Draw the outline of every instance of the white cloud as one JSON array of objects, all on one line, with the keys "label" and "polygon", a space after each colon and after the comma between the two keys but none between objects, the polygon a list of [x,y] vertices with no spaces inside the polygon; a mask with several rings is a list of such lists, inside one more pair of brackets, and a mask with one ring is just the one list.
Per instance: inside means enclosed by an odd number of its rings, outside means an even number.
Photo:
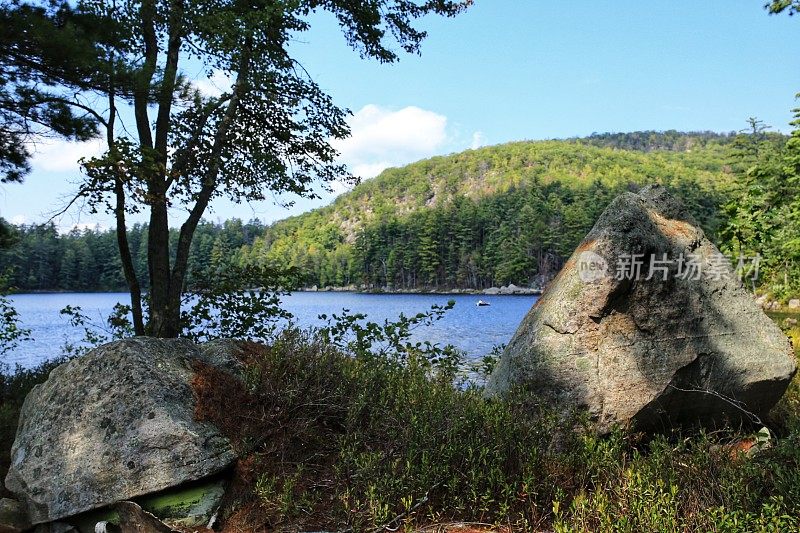
[{"label": "white cloud", "polygon": [[381,161],[373,163],[363,163],[350,166],[350,171],[356,176],[367,178],[375,176],[387,168],[394,165],[387,161]]},{"label": "white cloud", "polygon": [[233,80],[229,75],[222,71],[217,69],[214,69],[210,77],[205,76],[194,82],[194,86],[204,95],[208,97],[218,97],[229,90],[233,84]]},{"label": "white cloud", "polygon": [[56,172],[79,171],[78,159],[97,156],[103,153],[105,149],[105,142],[99,139],[83,142],[71,142],[63,140],[48,140],[37,143],[32,149],[33,155],[31,162],[34,169],[50,172]]},{"label": "white cloud", "polygon": [[483,132],[477,131],[473,133],[471,145],[471,149],[477,149],[485,145],[486,145],[486,138]]},{"label": "white cloud", "polygon": [[348,165],[353,174],[362,178],[369,178],[375,176],[388,167],[402,165],[436,154],[448,140],[447,131],[447,117],[415,106],[410,106],[394,111],[370,103],[354,114],[349,121],[353,133],[347,139],[333,141],[332,145],[341,153],[341,160]]},{"label": "white cloud", "polygon": [[20,225],[27,224],[29,221],[28,217],[24,215],[16,215],[11,218],[11,223],[15,225]]}]

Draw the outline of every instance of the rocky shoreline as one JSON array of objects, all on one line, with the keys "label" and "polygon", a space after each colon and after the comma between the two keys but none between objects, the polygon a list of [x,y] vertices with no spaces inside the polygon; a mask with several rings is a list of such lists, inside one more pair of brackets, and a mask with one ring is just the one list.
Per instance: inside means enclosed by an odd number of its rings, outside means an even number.
[{"label": "rocky shoreline", "polygon": [[294,292],[347,292],[371,294],[430,294],[453,295],[465,294],[468,295],[521,295],[525,296],[542,294],[543,289],[532,287],[522,287],[510,284],[507,286],[493,287],[482,289],[439,288],[401,289],[397,289],[390,287],[372,287],[351,285],[339,287],[326,287],[320,288],[315,285],[310,287],[305,287],[297,290]]}]

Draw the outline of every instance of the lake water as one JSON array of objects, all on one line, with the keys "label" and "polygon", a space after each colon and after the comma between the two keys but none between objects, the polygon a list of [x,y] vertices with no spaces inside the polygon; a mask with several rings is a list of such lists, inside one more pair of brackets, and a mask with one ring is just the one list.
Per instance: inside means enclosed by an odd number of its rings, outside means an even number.
[{"label": "lake water", "polygon": [[[302,327],[325,325],[318,317],[322,314],[340,313],[344,307],[354,313],[365,313],[370,321],[381,323],[386,319],[394,320],[402,313],[408,316],[429,310],[432,304],[445,305],[450,298],[456,301],[455,307],[447,313],[443,319],[428,327],[419,327],[414,332],[414,340],[453,345],[463,350],[472,358],[479,358],[489,353],[493,346],[508,342],[522,319],[536,300],[536,296],[439,295],[421,294],[408,295],[318,292],[300,292],[284,297],[282,305],[294,315],[296,322]],[[19,294],[9,296],[21,318],[22,326],[30,329],[34,340],[21,343],[17,349],[5,355],[3,362],[13,367],[17,364],[30,367],[60,354],[62,346],[68,342],[77,343],[83,336],[83,329],[71,328],[66,317],[59,316],[59,310],[68,305],[80,306],[85,314],[98,324],[103,324],[116,302],[129,302],[127,293],[57,293],[53,294]],[[489,303],[489,307],[479,307],[475,305],[479,298]]]}]

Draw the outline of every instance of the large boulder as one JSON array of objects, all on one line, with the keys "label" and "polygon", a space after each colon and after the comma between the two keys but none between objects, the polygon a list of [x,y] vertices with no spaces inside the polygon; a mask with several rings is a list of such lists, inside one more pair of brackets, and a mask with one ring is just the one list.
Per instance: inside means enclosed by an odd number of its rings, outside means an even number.
[{"label": "large boulder", "polygon": [[650,186],[637,193],[624,193],[613,201],[523,321],[501,357],[486,386],[489,394],[502,395],[513,389],[522,389],[565,413],[586,409],[599,432],[604,432],[616,424],[632,424],[641,429],[659,430],[673,424],[694,423],[717,426],[726,422],[759,421],[780,398],[797,368],[789,340],[755,303],[718,249],[712,244],[687,211],[660,186]]},{"label": "large boulder", "polygon": [[6,479],[6,487],[22,499],[34,524],[52,521],[210,476],[229,467],[237,459],[230,442],[212,425],[195,421],[192,382],[196,361],[236,372],[239,364],[233,354],[233,345],[224,342],[210,343],[200,347],[187,340],[134,338],[104,345],[79,358],[54,369],[45,383],[34,388],[24,402],[11,458],[12,463]]}]

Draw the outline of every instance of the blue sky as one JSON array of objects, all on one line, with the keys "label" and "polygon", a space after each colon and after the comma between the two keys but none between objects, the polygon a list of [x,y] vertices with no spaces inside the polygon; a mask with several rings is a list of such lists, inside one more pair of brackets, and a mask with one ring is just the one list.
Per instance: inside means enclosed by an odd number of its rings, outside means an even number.
[{"label": "blue sky", "polygon": [[[298,36],[292,46],[295,56],[338,104],[352,110],[353,138],[337,144],[344,162],[366,179],[384,168],[483,145],[519,140],[583,136],[595,132],[659,129],[731,131],[743,128],[748,117],[756,116],[777,130],[788,132],[795,95],[800,89],[800,17],[769,16],[763,8],[764,0],[656,0],[648,2],[620,0],[477,0],[471,9],[454,19],[428,18],[421,25],[430,32],[420,56],[403,56],[400,62],[391,66],[363,60],[349,49],[331,16],[313,16],[311,32]],[[0,216],[18,223],[45,221],[74,188],[78,156],[102,149],[100,143],[78,146],[56,143],[39,147],[32,172],[23,185],[3,185],[0,191]],[[291,210],[267,202],[238,206],[219,200],[207,219],[258,217],[269,222],[331,201],[329,196],[314,202],[299,200]],[[110,216],[88,214],[75,209],[56,221],[63,227],[112,223]],[[198,84],[213,92],[208,80],[200,78]],[[225,78],[220,74],[211,80],[224,87]],[[175,212],[172,219],[177,224],[183,213]]]}]

